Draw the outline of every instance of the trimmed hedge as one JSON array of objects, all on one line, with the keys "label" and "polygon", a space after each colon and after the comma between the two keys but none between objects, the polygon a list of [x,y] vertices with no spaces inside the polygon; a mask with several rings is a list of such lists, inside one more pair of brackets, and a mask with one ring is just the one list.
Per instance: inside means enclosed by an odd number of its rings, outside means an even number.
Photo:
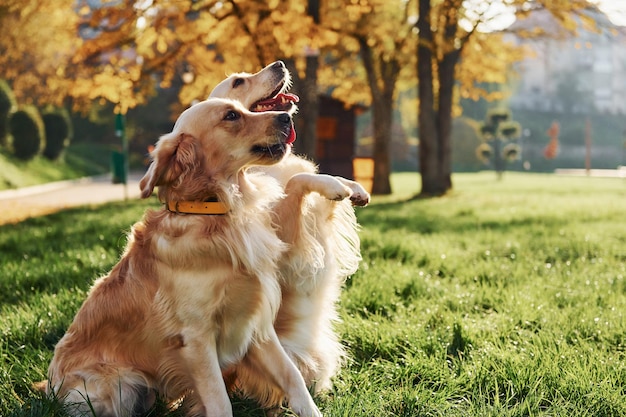
[{"label": "trimmed hedge", "polygon": [[57,160],[69,144],[72,135],[71,122],[68,112],[64,109],[58,109],[58,110],[45,113],[42,117],[44,123],[46,143],[43,151],[43,155],[50,160]]},{"label": "trimmed hedge", "polygon": [[8,143],[8,126],[9,116],[16,106],[15,98],[13,92],[7,82],[0,79],[0,146],[6,146]]},{"label": "trimmed hedge", "polygon": [[26,106],[13,113],[9,121],[10,132],[13,138],[13,152],[16,157],[23,160],[30,160],[40,153],[45,146],[45,131],[43,121],[36,107],[32,106]]}]

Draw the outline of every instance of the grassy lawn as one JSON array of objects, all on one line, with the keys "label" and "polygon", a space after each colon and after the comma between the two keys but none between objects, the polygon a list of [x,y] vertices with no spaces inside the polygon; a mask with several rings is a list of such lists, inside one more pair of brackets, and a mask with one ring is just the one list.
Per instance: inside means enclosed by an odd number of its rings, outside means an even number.
[{"label": "grassy lawn", "polygon": [[61,159],[57,161],[51,161],[42,156],[38,156],[31,160],[27,161],[20,160],[4,150],[0,150],[0,190],[11,189],[41,184],[54,181],[79,178],[109,172],[109,161],[111,150],[104,146],[97,146],[78,143],[70,146],[64,153]]},{"label": "grassy lawn", "polygon": [[[454,176],[455,191],[445,198],[406,201],[419,187],[417,175],[398,174],[393,178],[396,195],[375,200],[371,206],[360,210],[363,261],[360,270],[348,280],[341,302],[342,321],[338,329],[352,357],[336,379],[334,391],[315,399],[326,416],[626,416],[626,181],[618,179],[568,178],[550,175],[507,173],[502,181],[496,181],[494,173],[462,174]],[[115,203],[95,211],[76,209],[0,228],[0,416],[45,416],[60,415],[54,404],[31,392],[30,383],[43,379],[54,348],[85,296],[91,281],[114,265],[125,242],[125,233],[148,205],[156,206],[156,201]],[[251,403],[235,399],[235,416],[263,416]]]}]

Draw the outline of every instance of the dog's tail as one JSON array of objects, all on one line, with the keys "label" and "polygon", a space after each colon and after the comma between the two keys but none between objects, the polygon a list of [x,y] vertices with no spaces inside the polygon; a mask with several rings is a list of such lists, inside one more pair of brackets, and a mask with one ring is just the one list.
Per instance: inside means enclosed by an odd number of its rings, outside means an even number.
[{"label": "dog's tail", "polygon": [[43,381],[31,384],[34,389],[45,392],[66,406],[65,410],[69,416],[95,415],[100,416],[117,416],[124,415],[135,416],[144,415],[154,404],[156,400],[156,392],[153,388],[152,380],[144,374],[131,368],[120,368],[113,366],[99,364],[83,368],[67,375],[62,379],[56,382],[54,377],[49,381]]}]

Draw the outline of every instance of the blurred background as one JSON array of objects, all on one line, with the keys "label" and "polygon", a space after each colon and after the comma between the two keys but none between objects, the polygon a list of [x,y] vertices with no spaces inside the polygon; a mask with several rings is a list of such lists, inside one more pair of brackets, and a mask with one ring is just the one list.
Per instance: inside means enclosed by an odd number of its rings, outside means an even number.
[{"label": "blurred background", "polygon": [[124,182],[129,169],[144,170],[148,152],[159,136],[170,131],[179,113],[194,102],[205,99],[216,84],[232,72],[255,72],[274,60],[284,60],[294,78],[292,91],[300,96],[295,152],[318,162],[320,171],[362,180],[376,194],[391,194],[390,172],[407,171],[420,172],[422,195],[440,195],[452,188],[452,173],[493,169],[500,175],[506,170],[545,172],[568,168],[617,170],[626,160],[626,1],[543,0],[247,0],[227,1],[191,0],[0,0],[0,189],[15,188],[33,182],[113,171],[113,181]]}]

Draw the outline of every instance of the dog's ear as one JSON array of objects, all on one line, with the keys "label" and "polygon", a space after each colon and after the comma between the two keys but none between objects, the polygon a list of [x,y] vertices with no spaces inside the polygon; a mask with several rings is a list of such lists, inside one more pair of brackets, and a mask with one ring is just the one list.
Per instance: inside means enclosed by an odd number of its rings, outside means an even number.
[{"label": "dog's ear", "polygon": [[146,173],[140,181],[139,185],[141,192],[141,197],[146,198],[150,196],[156,186],[165,185],[182,178],[186,172],[190,171],[195,165],[197,160],[196,155],[195,141],[193,136],[183,133],[171,133],[160,137],[155,149],[151,152],[152,161]]}]

